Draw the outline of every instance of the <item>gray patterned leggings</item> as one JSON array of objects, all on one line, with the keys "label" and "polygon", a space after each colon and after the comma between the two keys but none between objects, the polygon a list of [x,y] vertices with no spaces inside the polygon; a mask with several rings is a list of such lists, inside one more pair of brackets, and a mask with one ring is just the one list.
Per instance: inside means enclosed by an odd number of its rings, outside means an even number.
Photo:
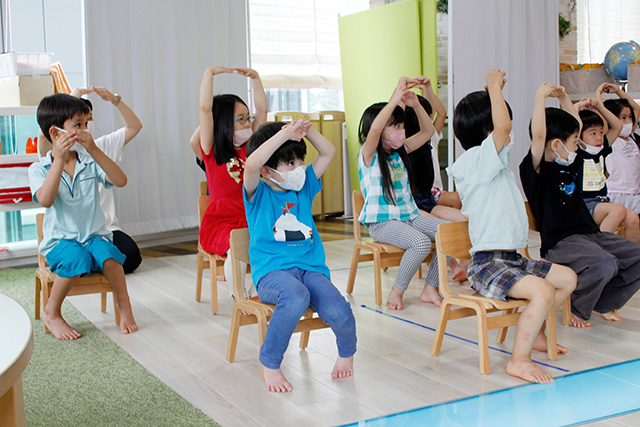
[{"label": "gray patterned leggings", "polygon": [[[419,216],[413,219],[404,221],[394,220],[368,224],[370,236],[377,242],[391,244],[405,250],[400,264],[398,273],[394,282],[394,287],[403,292],[408,288],[409,283],[430,251],[439,224],[449,222],[434,217]],[[425,281],[429,286],[438,287],[438,270],[437,253],[434,252]]]}]

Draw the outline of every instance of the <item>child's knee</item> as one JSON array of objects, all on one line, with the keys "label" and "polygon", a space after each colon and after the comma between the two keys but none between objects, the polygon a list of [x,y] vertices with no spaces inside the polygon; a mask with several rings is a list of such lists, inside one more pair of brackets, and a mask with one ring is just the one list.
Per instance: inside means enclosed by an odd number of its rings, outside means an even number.
[{"label": "child's knee", "polygon": [[626,212],[625,227],[630,228],[635,228],[635,229],[639,228],[640,224],[640,218],[634,211],[625,208]]},{"label": "child's knee", "polygon": [[412,249],[416,253],[420,255],[424,254],[424,258],[430,253],[431,247],[431,241],[427,235],[423,234],[416,234],[410,238],[408,248]]},{"label": "child's knee", "polygon": [[531,302],[550,307],[555,301],[556,287],[549,281],[545,279],[541,279],[537,285],[535,291],[530,298]]},{"label": "child's knee", "polygon": [[627,216],[627,209],[622,205],[613,203],[609,203],[609,216],[611,216],[617,220],[615,221],[621,222],[625,220]]},{"label": "child's knee", "polygon": [[560,290],[567,290],[571,292],[574,290],[577,285],[577,274],[570,267],[554,264],[554,266],[557,272],[552,282],[555,287]]}]

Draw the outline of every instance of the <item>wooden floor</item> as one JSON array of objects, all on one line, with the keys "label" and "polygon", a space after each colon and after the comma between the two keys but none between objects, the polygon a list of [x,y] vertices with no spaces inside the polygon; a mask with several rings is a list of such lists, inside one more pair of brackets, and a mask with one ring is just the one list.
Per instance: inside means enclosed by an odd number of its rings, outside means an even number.
[{"label": "wooden floor", "polygon": [[[302,426],[338,425],[390,414],[523,384],[520,380],[508,376],[504,371],[509,355],[490,349],[491,375],[479,374],[477,346],[451,337],[445,337],[440,357],[431,357],[430,350],[434,332],[424,327],[435,328],[439,312],[436,307],[420,302],[418,298],[423,283],[415,278],[405,296],[405,310],[391,311],[374,306],[373,273],[370,263],[359,267],[354,293],[346,298],[351,302],[357,324],[358,350],[355,359],[355,377],[337,380],[329,378],[337,353],[334,336],[329,329],[312,332],[309,347],[304,352],[298,349],[298,336],[294,335],[282,366],[283,371],[294,387],[293,393],[275,394],[266,392],[260,378],[257,329],[255,325],[241,328],[235,363],[226,363],[225,358],[232,305],[225,282],[219,285],[219,315],[211,315],[209,293],[205,289],[202,303],[195,302],[195,246],[191,244],[145,250],[145,258],[138,271],[127,276],[129,290],[140,331],[130,336],[122,335],[114,323],[111,305],[106,314],[99,311],[99,298],[95,295],[68,298],[83,314],[158,378],[223,426]],[[536,353],[533,359],[573,372],[637,358],[640,353],[640,296],[636,296],[621,312],[623,323],[612,323],[594,315],[592,328],[582,330],[560,326],[558,330],[558,341],[570,348],[569,353],[549,362],[543,353]],[[354,244],[349,223],[334,220],[324,223],[318,222],[334,284],[344,293]],[[475,341],[476,327],[473,318],[450,322],[446,332]],[[640,415],[637,413],[598,422],[602,425],[640,425]],[[383,294],[389,293],[397,270],[393,268],[383,275]],[[514,331],[510,330],[505,343],[491,346],[508,351],[512,348]],[[552,375],[562,375],[561,370],[546,368]]]}]

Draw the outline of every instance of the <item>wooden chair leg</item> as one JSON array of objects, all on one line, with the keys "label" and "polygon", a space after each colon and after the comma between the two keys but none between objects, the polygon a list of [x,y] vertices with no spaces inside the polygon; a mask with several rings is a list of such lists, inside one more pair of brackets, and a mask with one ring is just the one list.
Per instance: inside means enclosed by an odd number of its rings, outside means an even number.
[{"label": "wooden chair leg", "polygon": [[379,306],[382,305],[382,300],[381,277],[381,257],[379,251],[375,250],[373,254],[374,262],[374,276],[375,298],[375,304]]},{"label": "wooden chair leg", "polygon": [[562,305],[562,311],[563,325],[568,326],[572,325],[571,324],[571,298],[572,297],[568,296]]},{"label": "wooden chair leg", "polygon": [[418,279],[419,279],[423,278],[422,265],[421,263],[420,266],[416,274]]},{"label": "wooden chair leg", "polygon": [[240,319],[242,314],[239,308],[234,307],[231,322],[229,339],[226,356],[226,360],[229,362],[234,362],[238,338],[240,325]]},{"label": "wooden chair leg", "polygon": [[351,294],[353,292],[357,270],[359,262],[360,252],[361,251],[357,246],[354,249],[350,271],[346,291],[347,294]]},{"label": "wooden chair leg", "polygon": [[197,274],[196,293],[195,298],[198,303],[201,299],[202,282],[202,278],[204,267],[204,258],[200,252],[198,252],[197,257]]},{"label": "wooden chair leg", "polygon": [[[301,332],[300,343],[300,345],[299,345],[301,349],[305,349],[308,345],[310,334],[310,330],[306,330],[306,331]],[[304,314],[303,319],[307,320],[313,318],[313,312],[308,311]]]},{"label": "wooden chair leg", "polygon": [[489,374],[490,370],[488,346],[488,340],[487,317],[486,309],[482,306],[478,304],[474,309],[476,310],[478,329],[478,342],[479,358],[480,370],[482,374]]},{"label": "wooden chair leg", "polygon": [[[42,284],[42,304],[43,310],[46,309],[48,302],[51,284],[48,282]],[[50,331],[47,327],[43,321],[44,331],[46,333],[50,333]]]},{"label": "wooden chair leg", "polygon": [[216,264],[214,259],[209,259],[210,271],[210,276],[211,298],[211,310],[214,315],[218,313],[218,304],[217,281],[217,271]]},{"label": "wooden chair leg", "polygon": [[[107,308],[107,294],[106,292],[102,292],[101,295],[101,312],[106,312]],[[114,292],[114,296],[115,298],[115,294]]]},{"label": "wooden chair leg", "polygon": [[556,323],[556,314],[555,305],[552,305],[547,317],[546,324],[547,347],[547,351],[548,359],[553,360],[557,360],[558,355],[557,346]]},{"label": "wooden chair leg", "polygon": [[445,300],[442,304],[441,308],[438,322],[434,339],[432,346],[431,353],[434,357],[440,354],[441,347],[447,323],[449,319],[451,310],[451,305]]},{"label": "wooden chair leg", "polygon": [[35,319],[40,319],[41,317],[41,298],[42,286],[40,278],[36,274],[35,279]]},{"label": "wooden chair leg", "polygon": [[[506,335],[508,330],[508,326],[499,329],[496,341],[498,343],[503,343],[506,338]],[[517,312],[519,308],[515,307],[510,309],[504,310],[505,314],[512,314]]]},{"label": "wooden chair leg", "polygon": [[113,296],[114,311],[115,317],[115,321],[116,325],[120,326],[120,314],[117,302],[117,297],[115,293],[116,292],[112,292]]}]

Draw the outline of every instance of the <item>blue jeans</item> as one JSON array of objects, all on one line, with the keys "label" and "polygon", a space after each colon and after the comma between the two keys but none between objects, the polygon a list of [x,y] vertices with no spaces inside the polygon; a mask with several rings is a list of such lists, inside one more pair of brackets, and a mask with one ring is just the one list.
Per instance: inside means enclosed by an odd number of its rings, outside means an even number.
[{"label": "blue jeans", "polygon": [[321,273],[302,270],[298,268],[272,271],[263,276],[258,283],[257,289],[261,302],[277,305],[269,323],[264,342],[260,351],[260,363],[271,370],[279,368],[293,332],[302,316],[309,306],[316,310],[320,318],[330,325],[336,337],[339,356],[344,358],[352,356],[356,351],[356,344],[355,321],[350,305],[326,276]]}]

